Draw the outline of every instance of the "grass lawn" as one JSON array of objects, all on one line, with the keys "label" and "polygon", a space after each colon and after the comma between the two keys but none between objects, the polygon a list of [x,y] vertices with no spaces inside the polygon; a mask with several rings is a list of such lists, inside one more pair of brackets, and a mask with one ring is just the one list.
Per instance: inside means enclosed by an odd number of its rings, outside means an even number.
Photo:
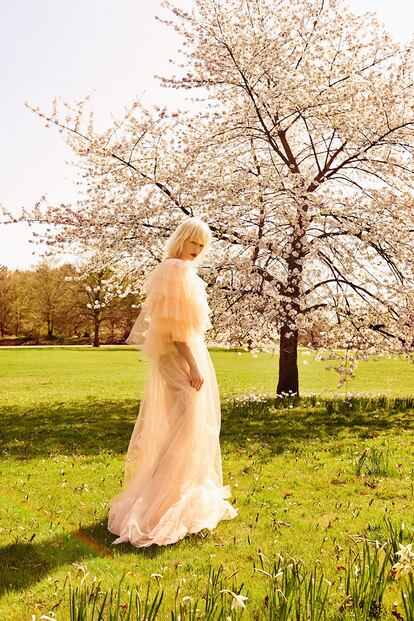
[{"label": "grass lawn", "polygon": [[[403,360],[385,357],[361,364],[346,388],[355,398],[337,399],[345,390],[336,392],[338,377],[326,362],[315,360],[314,352],[300,352],[301,401],[282,405],[271,397],[275,394],[277,360],[264,353],[253,359],[249,354],[211,350],[222,397],[222,426],[221,437],[224,483],[231,486],[233,503],[240,511],[234,520],[221,522],[215,531],[204,531],[165,548],[138,549],[126,544],[110,546],[115,537],[106,530],[107,501],[120,490],[124,458],[138,410],[147,365],[131,347],[106,347],[98,350],[90,348],[0,350],[0,619],[26,620],[53,612],[58,621],[70,619],[66,583],[92,585],[100,581],[103,590],[116,586],[124,573],[124,585],[138,586],[144,594],[148,583],[164,590],[159,619],[171,619],[171,611],[186,595],[204,602],[209,567],[216,571],[222,566],[222,587],[247,596],[243,619],[269,618],[269,577],[278,554],[303,560],[305,568],[321,567],[330,585],[327,619],[359,618],[346,611],[339,618],[338,607],[345,596],[343,577],[351,544],[355,549],[359,535],[383,541],[389,533],[386,517],[398,528],[404,523],[403,540],[409,543],[414,535],[414,366]],[[396,619],[390,610],[395,599],[400,613],[404,612],[395,580],[386,587],[383,619]]]}]

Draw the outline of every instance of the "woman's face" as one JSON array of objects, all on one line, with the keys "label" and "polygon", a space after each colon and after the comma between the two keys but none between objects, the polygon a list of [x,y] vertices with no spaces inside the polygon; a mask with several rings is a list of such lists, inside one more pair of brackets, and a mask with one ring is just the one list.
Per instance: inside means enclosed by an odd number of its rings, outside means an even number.
[{"label": "woman's face", "polygon": [[181,253],[178,256],[178,258],[186,260],[194,260],[200,253],[204,249],[204,245],[190,237],[185,240]]}]

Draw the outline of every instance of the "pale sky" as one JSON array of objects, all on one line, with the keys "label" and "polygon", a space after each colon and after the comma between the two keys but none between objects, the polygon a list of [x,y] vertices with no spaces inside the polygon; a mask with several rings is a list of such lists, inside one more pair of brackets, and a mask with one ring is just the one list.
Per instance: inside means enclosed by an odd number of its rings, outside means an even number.
[{"label": "pale sky", "polygon": [[[73,156],[62,137],[53,127],[46,129],[42,120],[24,106],[25,100],[47,112],[55,95],[74,103],[90,93],[98,128],[103,129],[119,116],[137,95],[145,103],[178,108],[188,94],[161,87],[154,74],[168,75],[172,67],[168,60],[175,57],[179,41],[174,32],[154,19],[154,15],[166,15],[158,0],[0,0],[0,63],[1,91],[0,98],[2,147],[0,151],[0,203],[17,215],[22,207],[31,208],[44,193],[52,203],[75,202],[76,196],[73,170],[69,163]],[[357,12],[376,11],[392,36],[404,43],[413,35],[414,3],[404,0],[350,0],[349,4]],[[38,248],[28,242],[32,230],[25,224],[4,225],[0,214],[0,264],[13,268],[27,268],[39,261]],[[179,6],[191,6],[191,0],[179,0]]]}]

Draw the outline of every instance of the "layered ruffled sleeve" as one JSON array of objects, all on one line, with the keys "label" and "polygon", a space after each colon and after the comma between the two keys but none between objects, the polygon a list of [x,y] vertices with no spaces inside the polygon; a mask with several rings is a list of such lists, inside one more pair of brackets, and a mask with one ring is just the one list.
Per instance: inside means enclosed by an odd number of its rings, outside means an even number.
[{"label": "layered ruffled sleeve", "polygon": [[145,288],[147,295],[145,302],[131,332],[126,343],[144,343],[143,351],[149,353],[153,350],[159,352],[162,348],[156,348],[156,342],[176,341],[185,342],[192,336],[201,335],[212,326],[209,317],[210,309],[208,305],[206,291],[206,284],[197,274],[189,262],[174,258],[164,260],[146,277]]}]

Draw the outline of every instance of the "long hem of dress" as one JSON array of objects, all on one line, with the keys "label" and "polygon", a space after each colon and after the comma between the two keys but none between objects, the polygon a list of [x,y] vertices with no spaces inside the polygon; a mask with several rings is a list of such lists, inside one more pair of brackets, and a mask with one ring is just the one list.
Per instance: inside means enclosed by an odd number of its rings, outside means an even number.
[{"label": "long hem of dress", "polygon": [[107,530],[118,537],[110,545],[115,545],[128,542],[135,547],[148,547],[154,544],[160,546],[173,544],[181,540],[188,534],[193,534],[206,529],[211,531],[216,528],[220,521],[234,519],[238,514],[238,509],[223,498],[230,497],[230,486],[224,486],[213,491],[209,490],[204,498],[204,509],[210,509],[196,519],[194,515],[194,503],[203,498],[203,494],[199,488],[194,488],[186,493],[173,505],[166,512],[155,527],[149,532],[142,532],[133,517],[122,525],[121,532],[116,532],[111,527],[109,519]]}]

